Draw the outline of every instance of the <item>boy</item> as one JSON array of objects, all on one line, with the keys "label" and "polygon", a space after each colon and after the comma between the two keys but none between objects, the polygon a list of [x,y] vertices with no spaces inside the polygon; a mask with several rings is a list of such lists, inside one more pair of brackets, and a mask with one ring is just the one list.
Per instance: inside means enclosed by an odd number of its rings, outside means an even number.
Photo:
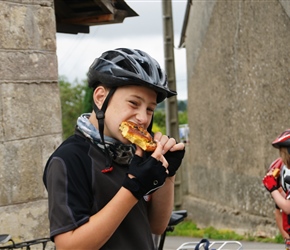
[{"label": "boy", "polygon": [[167,226],[173,207],[174,183],[175,174],[181,163],[185,152],[183,143],[176,143],[175,139],[162,134],[158,132],[154,134],[154,139],[157,143],[157,148],[151,155],[142,151],[138,146],[133,145],[120,134],[119,127],[122,121],[131,121],[151,131],[153,114],[158,103],[177,93],[168,89],[166,76],[156,61],[143,51],[123,48],[105,52],[91,64],[88,75],[88,85],[94,89],[93,98],[93,110],[91,114],[83,114],[78,119],[75,134],[62,143],[49,159],[44,172],[43,180],[48,192],[50,229],[50,235],[58,249],[154,249],[152,234],[162,234]]}]

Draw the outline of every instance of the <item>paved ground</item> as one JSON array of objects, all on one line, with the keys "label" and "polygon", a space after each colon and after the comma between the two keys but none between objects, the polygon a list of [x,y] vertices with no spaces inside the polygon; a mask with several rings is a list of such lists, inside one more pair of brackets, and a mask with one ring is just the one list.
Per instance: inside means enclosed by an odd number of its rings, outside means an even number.
[{"label": "paved ground", "polygon": [[[263,243],[251,242],[240,242],[242,246],[242,248],[238,248],[241,247],[237,244],[233,244],[229,245],[228,246],[220,249],[227,250],[277,250],[285,250],[284,244]],[[164,250],[175,250],[184,243],[187,242],[199,242],[200,239],[191,238],[185,237],[167,236],[165,242]],[[216,249],[222,245],[215,245],[215,249]],[[195,249],[193,248],[187,248],[190,249]],[[213,241],[217,241],[215,240],[210,240]],[[210,248],[213,249],[214,249],[214,248]]]}]

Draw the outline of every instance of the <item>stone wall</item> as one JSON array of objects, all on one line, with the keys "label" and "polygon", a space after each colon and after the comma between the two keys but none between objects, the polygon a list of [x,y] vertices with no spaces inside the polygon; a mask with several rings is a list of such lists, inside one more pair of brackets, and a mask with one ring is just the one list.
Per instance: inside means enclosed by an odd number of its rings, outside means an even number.
[{"label": "stone wall", "polygon": [[218,0],[216,1],[192,1],[191,11],[186,33],[186,47],[188,74],[188,114],[190,130],[187,173],[188,196],[184,198],[183,207],[189,210],[189,216],[201,226],[211,226],[234,229],[240,232],[248,232],[260,235],[273,235],[277,233],[277,229],[273,215],[274,207],[273,201],[262,185],[262,178],[271,162],[278,157],[278,151],[272,147],[271,143],[279,133],[290,126],[289,120],[290,94],[289,82],[290,78],[289,64],[290,52],[290,30],[289,5],[282,1],[244,1]]},{"label": "stone wall", "polygon": [[57,79],[58,79],[57,70],[55,17],[52,0],[26,0],[0,1],[0,89],[0,217],[1,233],[8,233],[17,238],[26,240],[39,237],[45,237],[49,235],[48,229],[46,193],[42,181],[43,168],[48,157],[54,149],[58,146],[62,139],[60,100]]}]

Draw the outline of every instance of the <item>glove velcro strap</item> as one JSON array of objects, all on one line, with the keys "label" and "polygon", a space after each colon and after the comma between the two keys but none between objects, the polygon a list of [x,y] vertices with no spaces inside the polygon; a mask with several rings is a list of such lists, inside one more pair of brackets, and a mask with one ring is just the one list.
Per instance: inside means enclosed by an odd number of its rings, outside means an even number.
[{"label": "glove velcro strap", "polygon": [[142,190],[140,182],[135,178],[129,178],[126,174],[126,176],[123,182],[123,187],[127,189],[139,200],[145,195],[145,194],[144,190]]},{"label": "glove velcro strap", "polygon": [[150,194],[154,192],[164,184],[164,180],[160,185],[157,179],[153,181],[151,189],[149,190],[144,189],[142,183],[136,178],[129,178],[126,174],[126,176],[123,182],[123,187],[125,187],[127,189],[139,200],[144,196]]},{"label": "glove velcro strap", "polygon": [[279,189],[279,187],[275,186],[270,190],[268,191],[271,193],[274,191]]}]

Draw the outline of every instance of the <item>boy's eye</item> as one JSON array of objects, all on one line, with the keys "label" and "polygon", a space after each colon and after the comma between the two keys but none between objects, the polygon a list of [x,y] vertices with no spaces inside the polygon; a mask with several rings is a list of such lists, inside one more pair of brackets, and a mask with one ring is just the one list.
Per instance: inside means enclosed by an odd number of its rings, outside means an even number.
[{"label": "boy's eye", "polygon": [[135,106],[137,106],[137,102],[133,101],[128,101]]},{"label": "boy's eye", "polygon": [[150,108],[148,108],[147,111],[151,113],[155,112],[154,111],[154,109]]}]

